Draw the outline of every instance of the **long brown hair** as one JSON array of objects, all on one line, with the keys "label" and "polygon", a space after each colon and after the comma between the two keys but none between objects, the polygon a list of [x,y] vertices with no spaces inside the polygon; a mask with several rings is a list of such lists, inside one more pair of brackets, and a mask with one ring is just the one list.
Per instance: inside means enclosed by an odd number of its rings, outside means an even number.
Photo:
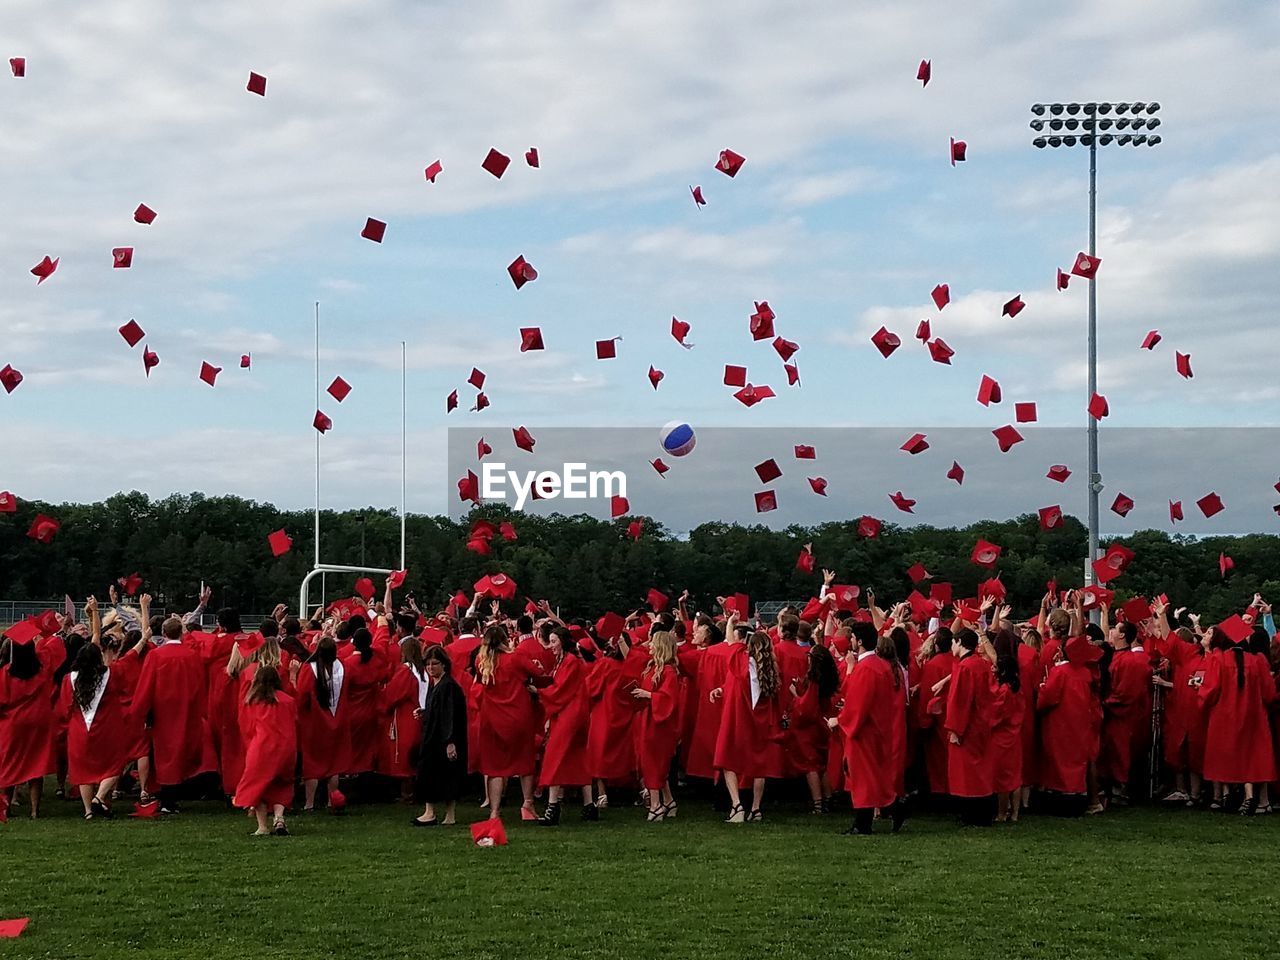
[{"label": "long brown hair", "polygon": [[277,700],[276,694],[283,690],[283,684],[278,671],[273,665],[261,664],[256,669],[245,698],[245,704],[268,703],[275,704]]},{"label": "long brown hair", "polygon": [[669,631],[656,631],[650,637],[649,643],[650,651],[650,658],[643,671],[643,676],[652,677],[655,686],[660,683],[665,668],[669,665],[677,668],[676,646],[674,637]]},{"label": "long brown hair", "polygon": [[483,635],[482,642],[477,651],[475,659],[475,673],[478,680],[483,684],[487,685],[492,683],[498,661],[504,651],[508,638],[505,628],[497,623],[486,628]]},{"label": "long brown hair", "polygon": [[757,630],[747,638],[747,653],[751,660],[755,662],[757,673],[757,679],[762,697],[771,699],[777,696],[781,683],[776,658],[772,643],[767,633]]}]

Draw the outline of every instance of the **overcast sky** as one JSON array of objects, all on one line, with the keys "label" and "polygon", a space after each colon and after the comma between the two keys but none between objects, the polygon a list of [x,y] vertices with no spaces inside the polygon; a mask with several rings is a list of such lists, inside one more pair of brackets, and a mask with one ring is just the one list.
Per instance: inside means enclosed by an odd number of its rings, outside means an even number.
[{"label": "overcast sky", "polygon": [[[9,0],[0,7],[0,61],[25,56],[26,77],[0,76],[0,362],[20,369],[26,382],[0,401],[0,486],[23,498],[93,500],[121,489],[238,494],[294,507],[311,504],[314,437],[313,303],[321,302],[322,387],[341,374],[354,388],[344,403],[320,396],[335,428],[322,439],[325,507],[393,506],[399,502],[400,340],[408,341],[409,509],[441,513],[457,502],[445,429],[511,440],[510,429],[637,427],[628,470],[648,470],[662,423],[685,418],[711,438],[714,428],[790,427],[882,426],[893,486],[926,505],[952,454],[890,457],[912,431],[983,427],[967,471],[1007,469],[988,432],[1013,420],[1014,401],[1035,401],[1039,418],[1008,458],[1071,466],[1071,482],[1011,500],[951,497],[944,523],[1057,504],[1083,512],[1086,283],[1056,292],[1053,278],[1087,243],[1087,152],[1032,148],[1029,104],[1067,99],[1159,100],[1164,142],[1154,149],[1109,147],[1099,152],[1099,378],[1112,412],[1103,425],[1104,509],[1119,489],[1139,501],[1130,522],[1168,528],[1167,499],[1195,500],[1218,484],[1228,511],[1205,530],[1275,530],[1276,445],[1251,446],[1248,471],[1181,446],[1159,472],[1112,428],[1274,426],[1280,383],[1272,357],[1280,260],[1280,152],[1274,91],[1280,84],[1280,5],[1206,0],[898,2],[420,2],[321,0],[203,4]],[[825,502],[797,486],[767,519],[780,524],[869,513],[902,520],[879,486],[832,459],[822,464],[833,493]],[[755,518],[692,468],[631,505],[682,530],[700,517]],[[777,352],[747,331],[755,300],[770,302],[778,334],[798,344],[799,386],[789,387]],[[736,442],[720,461],[750,497],[754,464],[781,452],[765,440]],[[720,383],[729,362],[779,395],[747,409]],[[950,366],[938,365],[912,336],[923,317],[956,352]],[[987,408],[974,401],[984,372],[1000,381],[1005,401]],[[523,254],[539,277],[517,291],[505,269]],[[489,409],[472,414],[471,367],[484,370]],[[904,341],[888,360],[869,341],[884,324]],[[500,181],[479,166],[492,146],[513,158]],[[713,168],[725,147],[748,158],[733,180]],[[547,349],[521,353],[519,328],[541,326]],[[1058,450],[1035,438],[1046,427],[1077,427]],[[28,270],[48,254],[60,269],[39,287]],[[134,317],[147,337],[131,350],[116,329]],[[389,224],[381,245],[359,236],[368,216]],[[936,283],[949,283],[953,302],[939,313],[928,296]],[[596,361],[594,341],[618,336],[618,358]],[[692,325],[686,351],[669,334],[673,314]],[[202,360],[224,368],[212,390],[197,378]],[[113,270],[111,249],[134,246],[133,267]],[[265,99],[244,89],[251,69],[269,78]],[[967,162],[948,163],[948,137],[968,142]],[[1191,354],[1194,380],[1176,375],[1174,351]],[[1027,308],[1011,320],[999,308],[1017,293]],[[148,227],[131,218],[139,202],[158,212]],[[933,61],[927,89],[914,79],[921,57]],[[1164,337],[1153,352],[1139,347],[1150,328]],[[422,171],[439,158],[444,170],[432,185]],[[145,378],[144,345],[162,362]],[[457,388],[461,406],[446,416],[445,397]],[[666,374],[655,392],[647,375],[651,364]]]}]

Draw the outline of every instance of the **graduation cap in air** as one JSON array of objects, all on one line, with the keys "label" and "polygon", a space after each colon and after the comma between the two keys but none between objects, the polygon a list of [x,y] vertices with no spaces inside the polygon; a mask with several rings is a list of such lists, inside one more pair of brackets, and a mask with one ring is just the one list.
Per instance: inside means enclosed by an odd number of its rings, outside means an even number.
[{"label": "graduation cap in air", "polygon": [[735,177],[745,162],[745,158],[731,149],[725,149],[720,152],[715,168],[731,178]]},{"label": "graduation cap in air", "polygon": [[341,376],[337,376],[326,390],[336,401],[341,402],[350,394],[352,388]]},{"label": "graduation cap in air", "polygon": [[1002,315],[1014,318],[1026,307],[1020,295],[1017,295],[1004,304],[1002,308]]},{"label": "graduation cap in air", "polygon": [[466,475],[457,481],[460,501],[465,502],[470,501],[476,503],[480,503],[479,488],[479,478],[473,471],[468,470]]},{"label": "graduation cap in air", "polygon": [[145,333],[138,323],[134,319],[130,319],[127,323],[121,326],[118,331],[131,349],[144,339]]},{"label": "graduation cap in air", "polygon": [[912,566],[908,568],[906,572],[913,584],[930,578],[931,576],[923,564],[919,562],[915,562]]},{"label": "graduation cap in air", "polygon": [[1018,423],[1033,423],[1037,421],[1037,408],[1035,402],[1020,402],[1015,404],[1015,418]]},{"label": "graduation cap in air", "polygon": [[246,353],[241,356],[240,361],[240,369],[251,369],[251,354]]},{"label": "graduation cap in air", "polygon": [[661,476],[668,472],[670,468],[661,458],[657,458],[649,462],[655,471]]},{"label": "graduation cap in air", "polygon": [[1121,517],[1125,517],[1134,508],[1134,500],[1123,493],[1118,493],[1110,509]]},{"label": "graduation cap in air", "polygon": [[661,613],[666,610],[669,605],[669,597],[665,594],[655,588],[650,588],[647,593],[646,601],[655,613]]},{"label": "graduation cap in air", "polygon": [[992,403],[1000,403],[1002,399],[1002,394],[1000,386],[998,382],[989,376],[984,374],[981,379],[977,397],[977,401],[985,407]]},{"label": "graduation cap in air", "polygon": [[539,158],[538,149],[535,147],[531,147],[525,152],[525,157],[527,165],[532,168],[539,168]]},{"label": "graduation cap in air", "polygon": [[1087,279],[1093,280],[1101,263],[1101,258],[1093,257],[1081,251],[1077,256],[1071,270],[1072,275],[1078,276]]},{"label": "graduation cap in air", "polygon": [[1224,504],[1218,494],[1211,492],[1197,501],[1197,506],[1206,518],[1210,518],[1221,512],[1224,508]]},{"label": "graduation cap in air", "polygon": [[932,359],[936,362],[950,366],[951,359],[954,355],[954,350],[947,345],[941,338],[937,338],[929,343],[928,346]]},{"label": "graduation cap in air", "polygon": [[50,544],[60,528],[60,521],[39,512],[28,529],[27,537],[46,545]]},{"label": "graduation cap in air", "polygon": [[477,443],[477,459],[483,459],[484,456],[492,452],[492,447],[485,441],[484,437],[480,437]]},{"label": "graduation cap in air", "polygon": [[806,479],[815,495],[826,496],[826,490],[829,482],[823,477],[814,477]]},{"label": "graduation cap in air", "polygon": [[634,542],[639,540],[643,532],[643,523],[639,520],[634,520],[628,523],[627,532],[628,537]]},{"label": "graduation cap in air", "polygon": [[540,327],[527,327],[525,328],[520,328],[521,341],[520,352],[536,351],[544,349],[544,343],[542,333]]},{"label": "graduation cap in air", "polygon": [[39,263],[30,270],[31,274],[37,277],[37,287],[47,279],[57,270],[60,258],[51,258],[46,255]]},{"label": "graduation cap in air", "polygon": [[535,268],[520,255],[506,268],[516,288],[520,289],[527,283],[537,279],[538,274]]},{"label": "graduation cap in air", "polygon": [[927,343],[932,336],[930,320],[926,319],[919,320],[914,337],[923,343]]},{"label": "graduation cap in air", "polygon": [[1113,543],[1107,549],[1103,556],[1092,562],[1092,567],[1099,583],[1105,584],[1123,574],[1135,556],[1134,552],[1120,543]]},{"label": "graduation cap in air", "polygon": [[958,162],[962,162],[966,161],[967,145],[966,141],[950,138],[950,161],[953,168]]},{"label": "graduation cap in air", "polygon": [[23,375],[17,370],[10,365],[6,365],[0,371],[0,385],[4,388],[6,393],[11,394],[23,381]]},{"label": "graduation cap in air", "polygon": [[151,370],[161,362],[157,354],[149,349],[148,347],[144,346],[143,356],[144,370],[145,375],[148,377]]},{"label": "graduation cap in air", "polygon": [[917,501],[906,497],[900,490],[892,494],[889,494],[889,498],[900,511],[908,513],[913,513],[913,508]]},{"label": "graduation cap in air", "polygon": [[883,356],[887,358],[902,344],[899,337],[882,326],[871,338],[872,342]]},{"label": "graduation cap in air", "polygon": [[[1082,609],[1091,610],[1109,604],[1114,597],[1114,591],[1101,586],[1092,585],[1084,588],[1081,592]],[[1084,640],[1085,646],[1092,647],[1088,642]],[[1098,657],[1102,652],[1098,650]],[[1090,658],[1097,659],[1097,657]]]},{"label": "graduation cap in air", "polygon": [[16,78],[21,78],[25,77],[26,57],[10,57],[9,62],[12,76]]},{"label": "graduation cap in air", "polygon": [[246,87],[247,91],[263,97],[265,97],[267,83],[267,79],[265,76],[255,72],[250,72]]},{"label": "graduation cap in air", "polygon": [[8,491],[0,491],[0,513],[15,513],[17,509],[18,503],[16,496]]},{"label": "graduation cap in air", "polygon": [[780,336],[774,339],[772,344],[774,348],[784,362],[788,361],[799,350],[799,345]]},{"label": "graduation cap in air", "polygon": [[599,360],[614,359],[617,354],[616,342],[622,338],[615,337],[609,339],[599,340],[595,342],[596,358]]},{"label": "graduation cap in air", "polygon": [[778,505],[777,496],[775,492],[771,490],[767,490],[758,492],[754,494],[755,508],[757,513],[769,512],[777,509]]},{"label": "graduation cap in air", "polygon": [[857,523],[857,532],[859,536],[867,538],[877,538],[882,528],[882,522],[878,519],[867,515],[860,517]]},{"label": "graduation cap in air", "polygon": [[474,592],[482,592],[495,598],[508,600],[513,599],[517,591],[517,586],[514,580],[502,573],[496,573],[484,577],[473,585]]},{"label": "graduation cap in air", "polygon": [[663,380],[665,376],[664,372],[651,365],[648,372],[648,378],[654,390],[657,390],[659,383]]},{"label": "graduation cap in air", "polygon": [[525,426],[521,426],[512,430],[514,441],[517,447],[532,454],[536,441]]},{"label": "graduation cap in air", "polygon": [[1070,477],[1072,472],[1066,465],[1058,464],[1051,466],[1045,476],[1050,479],[1060,483],[1064,482]]},{"label": "graduation cap in air", "polygon": [[437,177],[443,170],[442,162],[438,159],[427,166],[424,170],[425,179],[431,183],[435,183]]},{"label": "graduation cap in air", "polygon": [[680,345],[686,349],[690,349],[695,345],[684,342],[691,329],[690,324],[673,316],[671,324],[671,335]]},{"label": "graduation cap in air", "polygon": [[790,363],[784,363],[784,370],[786,373],[788,381],[788,386],[794,386],[798,385],[800,379],[798,369],[798,365]]},{"label": "graduation cap in air", "polygon": [[510,163],[510,158],[500,152],[495,148],[491,148],[482,163],[482,168],[491,174],[496,178],[501,178]]},{"label": "graduation cap in air", "polygon": [[134,249],[131,247],[119,247],[112,250],[113,264],[113,268],[119,269],[123,269],[131,267]]},{"label": "graduation cap in air", "polygon": [[153,223],[157,215],[155,211],[148,207],[145,203],[141,203],[135,210],[133,217],[136,223],[145,225],[149,225]]},{"label": "graduation cap in air", "polygon": [[202,363],[199,375],[199,379],[212,387],[215,386],[216,379],[222,368],[214,366],[206,361]]},{"label": "graduation cap in air", "polygon": [[1176,369],[1179,375],[1186,379],[1191,379],[1193,376],[1190,360],[1190,355],[1175,351],[1175,361]]},{"label": "graduation cap in air", "polygon": [[782,472],[775,459],[771,458],[755,466],[755,471],[762,483],[769,483],[781,476]]},{"label": "graduation cap in air", "polygon": [[757,386],[750,383],[734,393],[734,397],[746,406],[750,407],[765,399],[772,398],[776,395],[770,386],[764,385]]},{"label": "graduation cap in air", "polygon": [[1096,420],[1100,420],[1109,415],[1109,406],[1105,396],[1094,392],[1088,404],[1088,413]]},{"label": "graduation cap in air", "polygon": [[815,558],[810,545],[805,545],[798,554],[795,567],[805,573],[810,574],[813,572],[815,564]]},{"label": "graduation cap in air", "polygon": [[1171,523],[1175,523],[1184,520],[1182,501],[1169,500],[1169,514]]},{"label": "graduation cap in air", "polygon": [[816,459],[816,450],[812,445],[798,444],[794,446],[794,455],[795,459],[807,459],[812,460]]},{"label": "graduation cap in air", "polygon": [[989,569],[994,568],[1003,550],[1000,546],[979,538],[971,553],[971,562],[975,564]]},{"label": "graduation cap in air", "polygon": [[313,420],[313,426],[319,433],[323,434],[332,429],[333,425],[332,419],[318,409]]},{"label": "graduation cap in air", "polygon": [[491,404],[487,396],[483,391],[477,394],[475,406],[469,409],[474,412],[479,412],[486,408]]},{"label": "graduation cap in air", "polygon": [[931,61],[923,58],[920,62],[917,72],[916,79],[922,82],[922,87],[926,87],[931,77]]},{"label": "graduation cap in air", "polygon": [[706,200],[704,199],[701,186],[696,186],[691,185],[690,190],[693,200],[698,207],[706,205]]},{"label": "graduation cap in air", "polygon": [[950,301],[949,283],[939,283],[931,292],[931,295],[936,307],[940,312]]},{"label": "graduation cap in air", "polygon": [[916,433],[907,439],[899,449],[912,455],[916,455],[930,448],[927,441],[926,435],[921,433]]},{"label": "graduation cap in air", "polygon": [[1063,523],[1063,515],[1060,505],[1046,507],[1039,509],[1039,521],[1041,529],[1047,531],[1061,527]]},{"label": "graduation cap in air", "polygon": [[1065,290],[1068,288],[1070,276],[1059,267],[1056,274],[1056,286],[1059,291]]},{"label": "graduation cap in air", "polygon": [[992,431],[1001,452],[1006,453],[1015,445],[1024,439],[1014,426],[1007,424]]},{"label": "graduation cap in air", "polygon": [[616,519],[627,514],[630,510],[629,498],[619,495],[615,495],[611,497],[610,508],[611,519]]},{"label": "graduation cap in air", "polygon": [[962,484],[965,476],[965,470],[955,460],[946,474],[947,479],[953,480],[958,484]]},{"label": "graduation cap in air", "polygon": [[744,366],[725,364],[723,383],[728,386],[739,387],[746,387],[747,368]]},{"label": "graduation cap in air", "polygon": [[446,413],[450,413],[459,406],[458,390],[454,389],[446,398]]},{"label": "graduation cap in air", "polygon": [[758,341],[773,338],[775,334],[773,322],[776,317],[772,310],[764,311],[759,310],[749,318],[749,327],[753,340]]},{"label": "graduation cap in air", "polygon": [[1146,335],[1141,345],[1141,349],[1153,350],[1158,343],[1162,340],[1161,334],[1156,330],[1151,330]]},{"label": "graduation cap in air", "polygon": [[367,218],[366,223],[360,235],[364,238],[380,244],[383,240],[386,229],[386,223],[374,218]]},{"label": "graduation cap in air", "polygon": [[283,528],[269,534],[268,539],[269,546],[274,556],[278,557],[290,551],[292,546],[292,541],[290,537]]}]

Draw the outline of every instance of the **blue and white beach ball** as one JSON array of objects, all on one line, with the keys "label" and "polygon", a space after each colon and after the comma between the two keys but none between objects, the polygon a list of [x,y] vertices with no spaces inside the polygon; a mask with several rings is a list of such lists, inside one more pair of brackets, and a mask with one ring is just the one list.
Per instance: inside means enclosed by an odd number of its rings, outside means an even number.
[{"label": "blue and white beach ball", "polygon": [[681,421],[672,421],[664,426],[660,433],[660,443],[665,453],[675,457],[682,457],[690,453],[696,445],[696,437],[693,429],[688,423]]}]

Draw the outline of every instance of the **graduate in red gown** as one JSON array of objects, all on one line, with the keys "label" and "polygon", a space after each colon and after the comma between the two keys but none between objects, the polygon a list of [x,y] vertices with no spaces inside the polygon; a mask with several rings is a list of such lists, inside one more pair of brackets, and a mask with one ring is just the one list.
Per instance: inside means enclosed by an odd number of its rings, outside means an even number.
[{"label": "graduate in red gown", "polygon": [[792,767],[803,774],[809,789],[813,814],[829,812],[832,790],[827,774],[828,752],[832,735],[828,720],[837,714],[834,703],[840,684],[839,670],[829,650],[820,644],[813,644],[806,650],[806,672],[791,684],[791,703],[788,715],[792,754]]},{"label": "graduate in red gown", "polygon": [[378,739],[381,728],[379,702],[381,687],[390,673],[387,657],[374,649],[372,633],[366,626],[359,626],[353,631],[351,644],[343,659],[347,705],[347,721],[350,731],[350,752],[346,774],[365,774],[373,771],[378,751]]},{"label": "graduate in red gown", "polygon": [[703,651],[694,661],[685,660],[690,670],[690,713],[685,720],[686,733],[680,749],[683,767],[687,776],[714,780],[718,775],[715,765],[715,749],[724,709],[724,699],[711,697],[713,691],[724,686],[728,663],[734,645],[744,641],[747,628],[739,628],[740,637],[712,623],[696,627],[694,644],[703,644]]},{"label": "graduate in red gown", "polygon": [[1169,630],[1165,603],[1153,604],[1157,619],[1157,630],[1161,634],[1155,641],[1161,665],[1154,682],[1163,692],[1161,744],[1164,763],[1174,777],[1173,790],[1164,797],[1165,801],[1194,806],[1201,798],[1205,735],[1205,714],[1198,691],[1206,673],[1205,648],[1188,628]]},{"label": "graduate in red gown", "polygon": [[950,627],[940,626],[922,647],[920,655],[925,657],[920,671],[918,695],[912,700],[911,713],[912,722],[921,733],[921,746],[924,757],[926,779],[929,793],[934,796],[943,796],[949,793],[947,773],[949,747],[945,725],[946,691],[954,666],[954,658],[951,652],[953,637]]},{"label": "graduate in red gown", "polygon": [[460,620],[459,634],[445,649],[451,664],[450,674],[461,687],[467,702],[468,734],[468,773],[481,773],[478,700],[479,692],[475,687],[472,671],[472,661],[481,643],[479,618],[469,613]]},{"label": "graduate in red gown", "polygon": [[294,662],[291,671],[297,691],[297,709],[299,720],[299,749],[301,756],[301,774],[304,784],[304,811],[314,810],[319,781],[327,780],[331,810],[341,810],[343,797],[338,789],[338,776],[349,767],[350,731],[347,721],[346,670],[344,663],[338,656],[335,638],[327,633],[321,636],[309,662]]},{"label": "graduate in red gown", "polygon": [[623,671],[623,654],[614,644],[600,642],[599,655],[590,667],[587,685],[590,702],[590,714],[587,751],[588,765],[594,784],[596,807],[601,810],[608,808],[608,787],[632,781],[638,766],[635,750],[636,738],[632,732],[636,716],[629,685]]},{"label": "graduate in red gown", "polygon": [[[508,777],[532,778],[536,768],[536,716],[529,686],[547,686],[552,680],[539,671],[528,658],[514,654],[505,627],[493,625],[486,628],[475,658],[475,683],[478,690],[479,721],[478,730],[482,769],[485,777],[490,819],[498,819]],[[537,819],[531,793],[523,798],[522,819]]]},{"label": "graduate in red gown", "polygon": [[1071,795],[1085,795],[1088,787],[1087,778],[1091,749],[1089,731],[1100,708],[1093,687],[1093,673],[1089,666],[1100,657],[1101,651],[1080,635],[1064,641],[1059,638],[1059,657],[1051,667],[1037,697],[1037,711],[1040,723],[1039,783],[1044,790]]},{"label": "graduate in red gown", "polygon": [[1019,667],[1019,696],[1022,702],[1021,741],[1022,770],[1021,777],[1020,805],[1023,810],[1027,808],[1033,787],[1037,780],[1037,752],[1038,738],[1036,718],[1035,697],[1043,678],[1043,671],[1040,665],[1041,634],[1034,624],[1040,622],[1038,617],[1033,623],[1024,624],[1021,631],[1021,642],[1016,650]]},{"label": "graduate in red gown", "polygon": [[0,804],[7,808],[13,800],[15,786],[28,784],[32,820],[39,817],[43,778],[55,772],[54,672],[64,659],[64,649],[59,637],[48,643],[36,643],[41,630],[29,620],[11,627],[0,641]]},{"label": "graduate in red gown", "polygon": [[[716,744],[715,765],[723,774],[732,805],[726,823],[763,820],[761,805],[767,778],[781,778],[784,767],[782,743],[783,690],[772,643],[766,632],[751,632],[745,643],[732,646],[723,687],[713,692],[713,697],[724,700],[724,711]],[[744,811],[738,786],[745,781],[752,782],[752,802],[750,812]],[[726,630],[732,633],[736,628],[735,615],[731,615]]]},{"label": "graduate in red gown", "polygon": [[991,733],[991,749],[993,773],[993,785],[997,798],[996,822],[1018,822],[1021,808],[1024,764],[1022,754],[1023,742],[1022,731],[1026,718],[1026,703],[1022,691],[1019,651],[1025,648],[1008,627],[1001,626],[995,633],[992,643],[996,654],[993,696],[993,712],[994,722]]},{"label": "graduate in red gown", "polygon": [[[774,650],[784,694],[784,713],[790,714],[790,701],[796,695],[791,692],[792,688],[808,671],[808,653],[799,643],[800,620],[793,612],[783,612],[779,614]],[[789,722],[783,734],[783,776],[787,777],[804,775],[806,771],[798,767],[796,760],[796,730]],[[790,611],[795,608],[784,608],[784,611]]]},{"label": "graduate in red gown", "polygon": [[853,623],[852,635],[855,645],[856,661],[853,654],[840,690],[844,703],[836,722],[844,741],[844,754],[848,772],[847,783],[854,809],[854,818],[849,834],[871,835],[876,808],[891,811],[894,833],[899,831],[905,819],[905,805],[899,793],[901,758],[897,746],[899,726],[905,733],[906,713],[906,681],[896,659],[896,652],[888,638],[879,638],[871,623]]},{"label": "graduate in red gown", "polygon": [[1136,760],[1145,761],[1150,742],[1152,718],[1152,668],[1147,652],[1139,641],[1137,624],[1122,622],[1111,628],[1108,640],[1114,652],[1109,668],[1109,689],[1103,704],[1104,714],[1101,750],[1098,765],[1099,780],[1116,790],[1115,799],[1127,803],[1129,783]]},{"label": "graduate in red gown", "polygon": [[599,820],[599,812],[592,798],[588,745],[590,718],[590,698],[588,688],[589,666],[568,628],[559,623],[550,630],[547,650],[552,660],[551,683],[539,691],[539,699],[545,712],[547,728],[543,759],[538,779],[539,785],[548,790],[548,802],[540,825],[558,826],[565,787],[580,787],[582,795],[582,820]]},{"label": "graduate in red gown", "polygon": [[162,812],[176,812],[175,788],[196,776],[215,769],[206,719],[207,678],[204,662],[196,646],[183,643],[183,622],[177,617],[170,617],[163,622],[161,644],[146,655],[131,708],[137,715],[150,718],[153,755],[152,776],[158,790]]},{"label": "graduate in red gown", "polygon": [[274,666],[263,664],[256,668],[244,701],[244,709],[238,712],[238,721],[242,726],[240,737],[244,747],[243,773],[234,790],[233,804],[239,808],[253,809],[257,822],[256,836],[289,836],[284,815],[293,798],[298,726],[296,700],[285,691],[280,674]]},{"label": "graduate in red gown", "polygon": [[676,817],[677,807],[669,784],[669,775],[680,733],[680,674],[674,637],[670,632],[659,630],[651,634],[649,641],[649,659],[636,686],[632,688],[631,695],[640,706],[639,719],[639,763],[641,782],[648,795],[648,823]]},{"label": "graduate in red gown", "polygon": [[248,636],[242,629],[239,611],[226,606],[216,612],[217,627],[213,633],[197,633],[190,636],[199,638],[198,648],[204,661],[206,673],[206,705],[209,729],[223,790],[228,796],[233,792],[243,767],[243,746],[240,739],[239,715],[241,703],[237,676],[228,669],[237,644]]},{"label": "graduate in red gown", "polygon": [[415,774],[415,757],[421,740],[422,726],[416,715],[423,709],[430,684],[423,656],[422,645],[410,634],[399,641],[400,664],[392,673],[381,692],[380,709],[382,716],[379,738],[377,767],[380,774],[401,780],[402,788],[411,788],[411,779]]},{"label": "graduate in red gown", "polygon": [[[980,638],[972,629],[964,628],[954,636],[952,651],[956,662],[948,689],[945,726],[949,745],[948,779],[951,795],[961,800],[961,821],[967,825],[986,826],[991,824],[995,811],[993,774],[990,736],[995,717],[993,666],[985,651],[979,652]],[[981,645],[989,649],[989,642]]]},{"label": "graduate in red gown", "polygon": [[1199,692],[1207,713],[1207,737],[1204,771],[1204,778],[1214,783],[1215,803],[1221,804],[1225,785],[1244,784],[1245,794],[1243,813],[1254,813],[1258,805],[1257,788],[1277,778],[1268,711],[1276,699],[1276,685],[1266,660],[1261,654],[1249,652],[1247,642],[1231,643],[1219,627],[1214,627],[1206,676]]}]

